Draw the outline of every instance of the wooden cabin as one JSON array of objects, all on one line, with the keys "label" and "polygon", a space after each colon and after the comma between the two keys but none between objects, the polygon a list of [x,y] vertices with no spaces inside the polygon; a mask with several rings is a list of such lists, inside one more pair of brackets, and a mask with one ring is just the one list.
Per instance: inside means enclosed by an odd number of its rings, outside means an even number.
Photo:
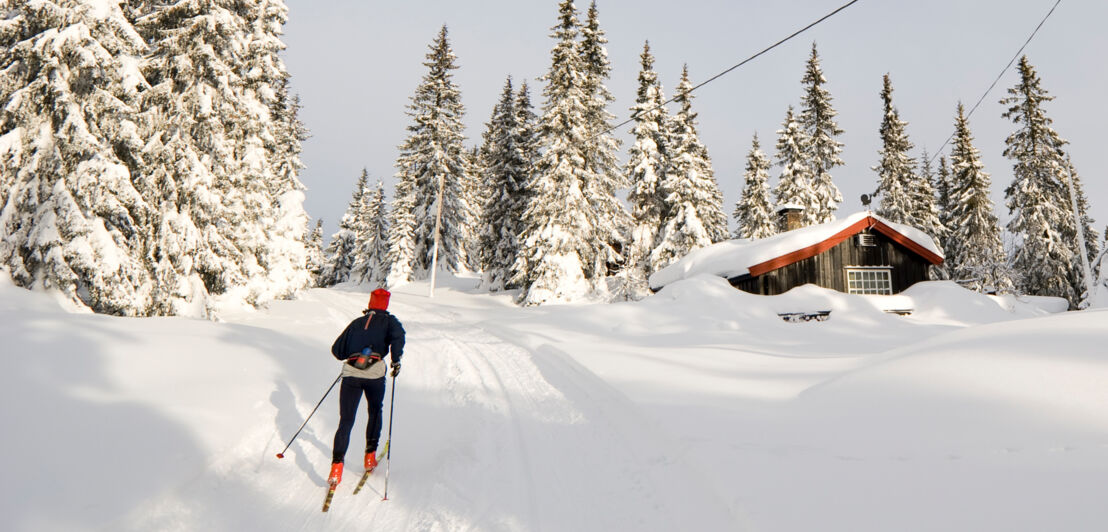
[{"label": "wooden cabin", "polygon": [[772,237],[755,241],[733,240],[694,251],[677,263],[654,274],[650,279],[651,288],[656,290],[675,280],[703,273],[722,276],[737,288],[755,294],[776,295],[805,284],[811,284],[848,293],[889,295],[901,292],[915,283],[929,279],[929,267],[943,263],[942,254],[931,237],[914,228],[890,222],[865,211],[833,222],[786,231]]}]

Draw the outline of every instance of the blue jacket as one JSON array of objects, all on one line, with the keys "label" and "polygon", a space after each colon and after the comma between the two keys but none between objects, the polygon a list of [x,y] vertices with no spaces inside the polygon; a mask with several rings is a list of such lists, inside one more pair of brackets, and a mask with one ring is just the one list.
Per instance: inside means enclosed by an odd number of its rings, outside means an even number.
[{"label": "blue jacket", "polygon": [[373,352],[383,356],[391,354],[393,363],[399,363],[402,356],[405,343],[405,331],[399,320],[388,312],[383,310],[371,310],[364,315],[353,320],[336,340],[332,347],[332,355],[340,361],[345,360],[351,355],[360,353],[366,346]]}]

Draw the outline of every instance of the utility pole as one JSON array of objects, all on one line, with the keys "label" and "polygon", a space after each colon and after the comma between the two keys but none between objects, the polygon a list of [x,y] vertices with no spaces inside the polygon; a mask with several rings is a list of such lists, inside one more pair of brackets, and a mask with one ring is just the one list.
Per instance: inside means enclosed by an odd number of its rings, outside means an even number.
[{"label": "utility pole", "polygon": [[1067,154],[1066,166],[1069,177],[1068,182],[1068,188],[1072,206],[1076,228],[1080,258],[1082,263],[1087,292],[1087,297],[1086,301],[1091,301],[1095,295],[1096,286],[1095,281],[1092,276],[1092,272],[1088,258],[1088,254],[1083,229],[1083,221],[1080,213],[1075,191],[1072,169],[1072,164]]}]

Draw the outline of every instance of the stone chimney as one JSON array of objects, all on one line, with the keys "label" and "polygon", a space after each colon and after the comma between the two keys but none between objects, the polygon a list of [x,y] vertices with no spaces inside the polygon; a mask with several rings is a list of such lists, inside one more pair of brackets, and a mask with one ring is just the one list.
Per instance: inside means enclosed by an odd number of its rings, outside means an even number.
[{"label": "stone chimney", "polygon": [[795,204],[786,204],[778,207],[777,210],[779,232],[786,232],[803,227],[803,207]]}]

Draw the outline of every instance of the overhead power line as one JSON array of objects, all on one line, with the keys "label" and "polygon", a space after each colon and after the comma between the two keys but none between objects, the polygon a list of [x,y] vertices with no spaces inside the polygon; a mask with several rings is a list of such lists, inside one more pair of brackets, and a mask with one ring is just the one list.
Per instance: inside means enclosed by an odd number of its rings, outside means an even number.
[{"label": "overhead power line", "polygon": [[[989,86],[970,110],[966,117],[968,120],[1005,74],[1022,54],[1024,50],[1036,35],[1061,2],[1061,0],[1057,0],[1051,8],[1038,24],[1020,48]],[[955,133],[951,133],[941,146],[931,157],[927,162],[931,164],[942,152],[955,135]]]},{"label": "overhead power line", "polygon": [[[852,0],[804,27],[738,63],[694,86],[689,91],[690,94],[700,88],[735,70],[762,55],[792,39],[830,18],[854,4],[860,0]],[[609,133],[626,125],[635,120],[635,114],[632,117],[609,128],[598,135]],[[657,110],[674,101],[681,96],[675,96],[646,112],[651,112]]]}]

